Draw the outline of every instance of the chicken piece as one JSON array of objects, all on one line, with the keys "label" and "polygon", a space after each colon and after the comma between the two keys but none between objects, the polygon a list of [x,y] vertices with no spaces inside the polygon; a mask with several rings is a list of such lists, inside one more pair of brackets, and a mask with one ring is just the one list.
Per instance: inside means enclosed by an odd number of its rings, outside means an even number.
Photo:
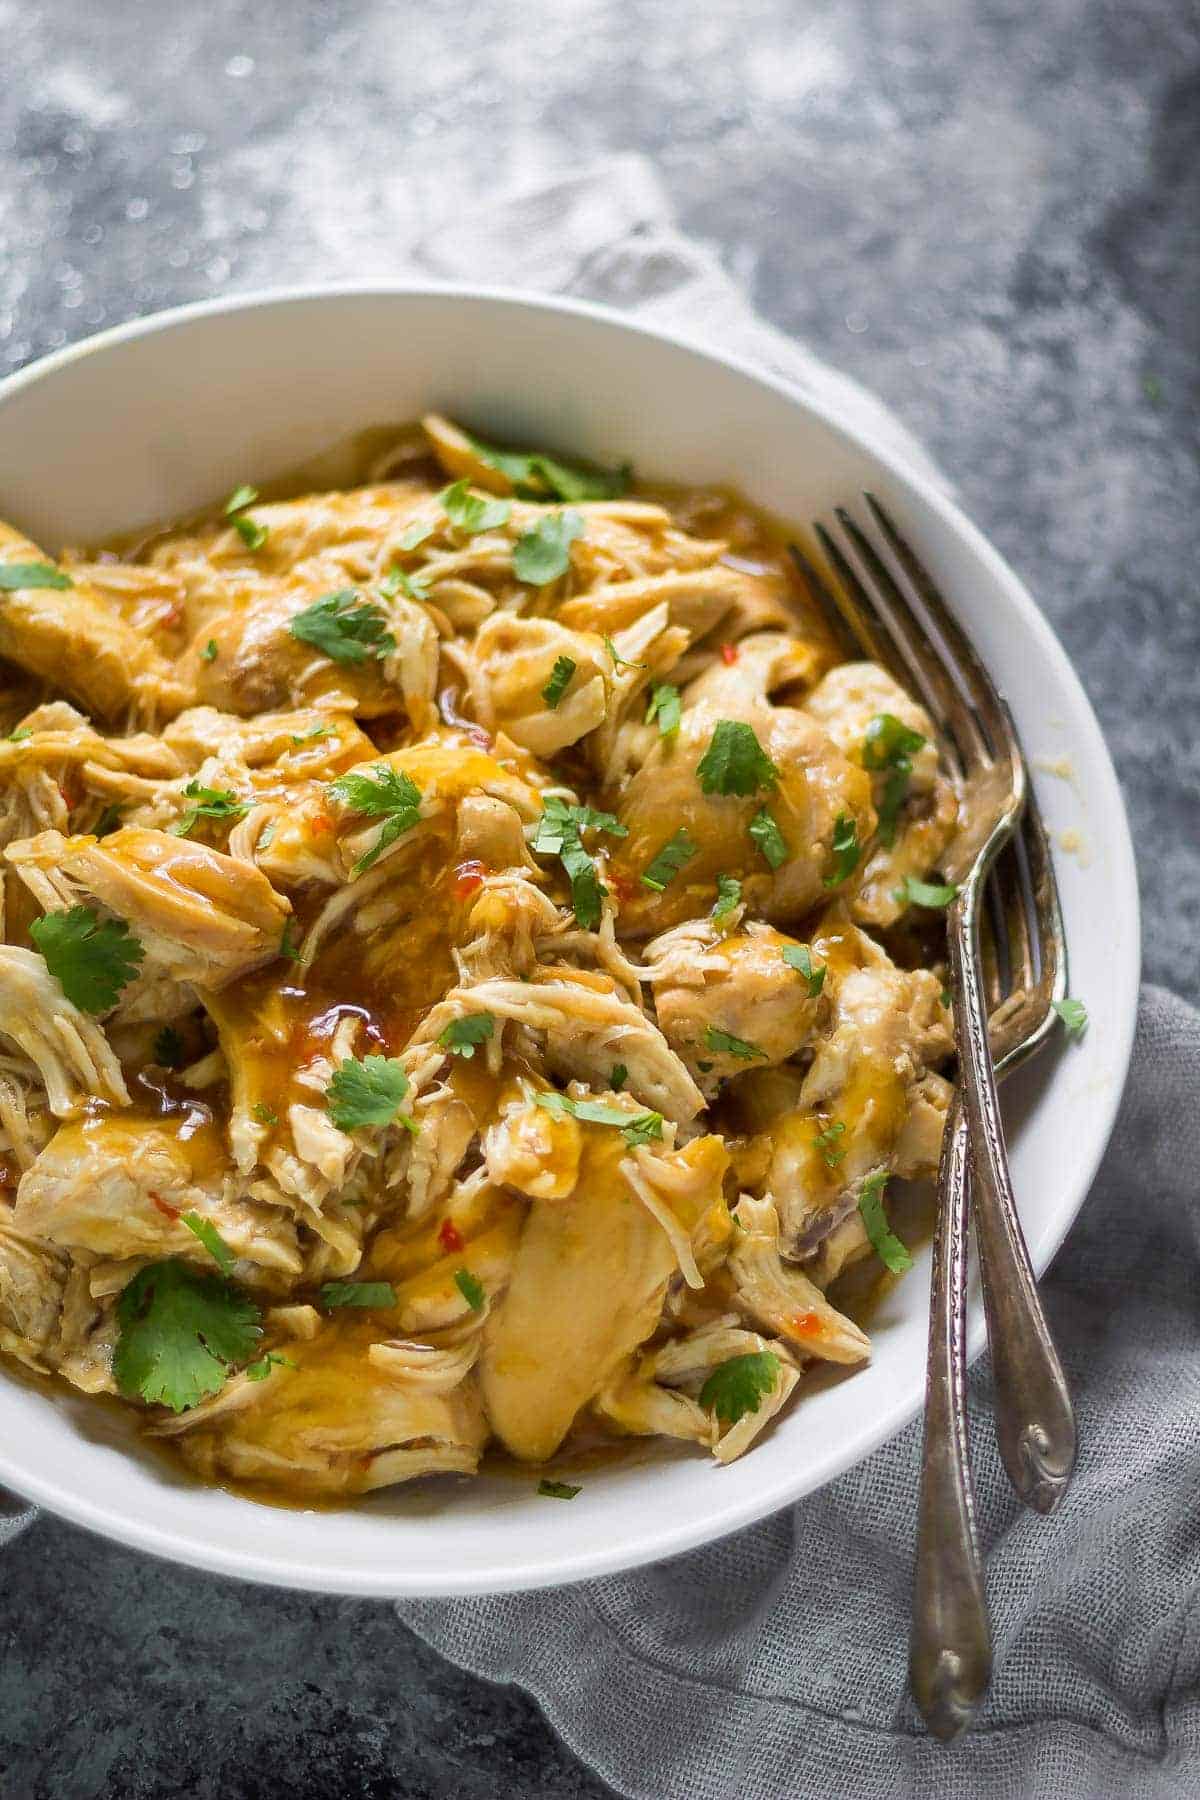
[{"label": "chicken piece", "polygon": [[[880,818],[878,834],[861,867],[851,905],[852,916],[863,925],[892,925],[905,908],[896,896],[908,876],[926,880],[955,836],[959,806],[952,783],[939,769],[935,735],[928,713],[884,670],[872,662],[843,664],[826,674],[804,701],[804,710],[818,719],[849,760],[872,769],[873,802]],[[868,733],[873,721],[889,716],[925,741],[912,751],[872,749]],[[872,760],[886,760],[884,767],[874,768]]]},{"label": "chicken piece", "polygon": [[473,1376],[468,1373],[446,1386],[447,1365],[437,1372],[416,1366],[414,1356],[380,1356],[379,1328],[371,1322],[335,1320],[311,1341],[289,1341],[286,1364],[273,1365],[265,1381],[237,1375],[211,1400],[157,1427],[175,1440],[189,1465],[211,1483],[230,1478],[313,1498],[360,1494],[430,1474],[474,1474],[488,1432]]},{"label": "chicken piece", "polygon": [[[854,844],[864,843],[875,825],[868,774],[848,761],[814,721],[797,709],[750,698],[737,702],[730,694],[717,707],[706,701],[685,707],[679,733],[659,740],[621,795],[616,811],[629,834],[616,845],[611,866],[617,891],[623,895],[619,924],[621,934],[637,937],[660,932],[711,909],[718,873],[740,877],[748,903],[774,923],[785,924],[812,909],[849,872],[834,851],[835,832],[850,830]],[[697,771],[719,723],[726,720],[750,725],[778,774],[750,795],[703,793]],[[695,852],[661,893],[648,888],[641,879],[659,852],[683,829]],[[768,815],[781,837],[785,860],[774,870],[748,829],[758,815]]]},{"label": "chicken piece", "polygon": [[619,1366],[656,1327],[676,1254],[665,1232],[631,1190],[619,1171],[626,1149],[619,1134],[610,1128],[584,1125],[579,1175],[571,1197],[532,1200],[506,1292],[485,1326],[478,1376],[490,1426],[513,1455],[524,1461],[542,1462],[557,1450],[579,1411],[608,1383]]},{"label": "chicken piece", "polygon": [[[797,1384],[798,1372],[785,1346],[742,1328],[734,1315],[711,1320],[685,1336],[672,1339],[636,1358],[597,1398],[596,1411],[619,1430],[640,1434],[650,1431],[709,1444],[718,1463],[726,1464],[740,1455],[781,1408]],[[777,1360],[774,1390],[760,1397],[758,1408],[729,1425],[699,1404],[699,1394],[715,1369],[737,1357],[767,1353]]]},{"label": "chicken piece", "polygon": [[36,1368],[51,1366],[57,1340],[68,1268],[67,1258],[44,1244],[29,1241],[13,1224],[11,1209],[0,1202],[0,1348]]},{"label": "chicken piece", "polygon": [[731,660],[713,660],[701,675],[687,685],[687,704],[707,704],[721,716],[740,717],[739,709],[750,699],[767,700],[794,690],[810,688],[824,665],[824,646],[814,639],[802,639],[774,629],[745,636],[736,645],[736,653]]},{"label": "chicken piece", "polygon": [[[481,624],[472,647],[473,689],[482,719],[489,726],[499,725],[513,740],[543,758],[552,756],[598,727],[605,717],[611,662],[601,637],[568,629],[550,619],[522,618],[500,611]],[[565,662],[573,665],[560,680]]]},{"label": "chicken piece", "polygon": [[708,635],[734,613],[746,579],[739,572],[714,560],[723,546],[690,540],[696,549],[686,568],[670,568],[657,574],[640,574],[629,580],[608,582],[560,605],[555,615],[564,626],[611,636],[636,624],[651,611],[666,606],[670,625],[683,629],[693,644]]},{"label": "chicken piece", "polygon": [[534,1035],[544,1047],[545,1062],[551,1073],[579,1080],[600,1091],[608,1087],[614,1063],[623,1063],[628,1071],[627,1092],[678,1124],[690,1120],[702,1109],[703,1099],[693,1080],[655,1025],[618,991],[610,975],[579,970],[540,968],[530,982],[493,980],[454,990],[430,1012],[412,1041],[412,1046],[434,1041],[452,1020],[468,1012],[491,1012],[497,1020],[512,1020]]},{"label": "chicken piece", "polygon": [[0,1037],[13,1045],[34,1065],[46,1092],[48,1107],[58,1118],[67,1118],[80,1111],[89,1100],[101,1100],[117,1106],[129,1105],[129,1096],[121,1068],[99,1024],[71,1003],[39,954],[12,946],[0,946]]},{"label": "chicken piece", "polygon": [[808,1355],[839,1363],[855,1364],[870,1356],[869,1340],[859,1327],[831,1306],[822,1292],[797,1267],[785,1267],[780,1258],[778,1216],[772,1199],[742,1195],[733,1213],[738,1227],[726,1261],[738,1305],[759,1327],[789,1340]]},{"label": "chicken piece", "polygon": [[294,1221],[284,1212],[235,1197],[236,1187],[220,1131],[199,1106],[177,1119],[102,1115],[62,1125],[20,1182],[13,1217],[14,1227],[28,1236],[68,1249],[108,1258],[181,1256],[209,1270],[212,1256],[183,1220],[188,1213],[215,1227],[233,1255],[245,1263],[244,1279],[266,1270],[295,1275],[301,1268]]},{"label": "chicken piece", "polygon": [[[0,655],[77,699],[90,712],[108,721],[141,720],[170,717],[192,698],[187,686],[145,635],[132,628],[85,579],[74,579],[60,569],[56,585],[44,585],[46,577],[40,574],[34,585],[6,590],[0,612]],[[53,568],[43,551],[13,528],[0,522],[0,565],[29,565],[40,571]]]},{"label": "chicken piece", "polygon": [[[456,1181],[436,1213],[383,1228],[372,1242],[364,1266],[367,1278],[385,1278],[393,1283],[396,1295],[394,1327],[407,1337],[450,1332],[469,1336],[480,1330],[509,1282],[527,1209],[523,1199],[492,1184],[484,1168]],[[477,1308],[457,1278],[464,1268],[482,1288],[482,1305]]]},{"label": "chicken piece", "polygon": [[369,758],[374,750],[371,742],[348,714],[314,708],[264,713],[248,718],[219,711],[211,706],[198,706],[183,712],[164,729],[163,739],[185,768],[195,771],[212,756],[255,770],[284,761],[287,781],[299,780],[315,771],[334,773]]},{"label": "chicken piece", "polygon": [[621,1165],[621,1174],[670,1239],[683,1279],[694,1291],[705,1287],[706,1275],[724,1258],[734,1232],[723,1194],[723,1182],[731,1159],[721,1136],[705,1135],[676,1150],[640,1145]]},{"label": "chicken piece", "polygon": [[574,1192],[578,1182],[583,1151],[583,1128],[570,1116],[558,1116],[537,1105],[529,1083],[512,1082],[500,1093],[496,1116],[484,1135],[483,1151],[490,1181],[536,1199],[566,1199]]},{"label": "chicken piece", "polygon": [[[678,927],[647,945],[642,958],[649,965],[658,1023],[668,1041],[705,1092],[711,1096],[722,1079],[789,1059],[809,1043],[815,1030],[821,1004],[802,975],[782,958],[785,948],[798,949],[797,942],[763,923],[753,922],[728,937],[721,938],[710,920],[697,920]],[[739,1049],[728,1048],[729,1039],[737,1040]]]},{"label": "chicken piece", "polygon": [[465,795],[458,805],[456,822],[456,853],[460,864],[475,865],[484,870],[533,869],[534,865],[527,848],[521,815],[507,802],[481,793]]},{"label": "chicken piece", "polygon": [[774,1196],[779,1212],[784,1255],[797,1261],[813,1255],[824,1238],[855,1209],[864,1181],[879,1171],[912,1178],[935,1171],[949,1089],[929,1066],[946,1058],[952,1047],[950,1016],[941,1002],[939,982],[930,970],[899,970],[871,939],[834,913],[812,936],[813,963],[826,968],[827,1022],[822,1025],[807,1075],[791,1070],[764,1071],[738,1083],[731,1097],[736,1119],[755,1139],[740,1160],[745,1185]]},{"label": "chicken piece", "polygon": [[164,832],[126,826],[102,840],[48,832],[9,846],[5,854],[41,905],[48,911],[94,901],[128,923],[145,948],[147,968],[213,991],[277,958],[291,907],[256,868],[209,847]]}]

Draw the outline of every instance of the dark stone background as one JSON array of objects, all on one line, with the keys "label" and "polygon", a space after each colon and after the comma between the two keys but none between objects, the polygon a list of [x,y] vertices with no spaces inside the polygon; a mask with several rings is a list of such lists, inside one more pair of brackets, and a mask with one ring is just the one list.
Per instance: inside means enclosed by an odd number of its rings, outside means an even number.
[{"label": "dark stone background", "polygon": [[[397,246],[457,207],[617,148],[651,153],[689,230],[715,241],[764,313],[884,394],[956,477],[966,506],[1022,573],[1063,637],[1099,710],[1124,783],[1141,861],[1148,976],[1198,997],[1200,608],[1198,604],[1200,331],[1200,11],[1183,0],[713,0],[705,7],[660,0],[400,0],[209,0],[191,7],[114,0],[0,1],[0,373],[106,324],[235,286],[389,273]],[[524,1697],[456,1674],[397,1625],[386,1606],[258,1591],[171,1569],[44,1520],[4,1559],[0,1592],[0,1791],[6,1800],[311,1796],[593,1796],[607,1792],[561,1748]]]}]

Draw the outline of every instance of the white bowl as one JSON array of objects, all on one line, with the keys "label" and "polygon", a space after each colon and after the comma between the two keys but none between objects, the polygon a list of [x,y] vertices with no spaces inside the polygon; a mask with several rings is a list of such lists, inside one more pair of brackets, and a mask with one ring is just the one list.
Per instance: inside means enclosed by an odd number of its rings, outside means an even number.
[{"label": "white bowl", "polygon": [[[1112,1127],[1131,1050],[1139,966],[1138,906],[1131,842],[1113,769],[1092,710],[1058,642],[1017,577],[951,503],[837,420],[745,367],[590,307],[508,294],[375,286],[233,298],[144,320],[53,356],[0,385],[0,511],[51,551],[185,513],[242,484],[283,471],[368,425],[407,421],[432,406],[506,437],[612,461],[629,455],[644,474],[696,482],[732,482],[781,517],[802,521],[871,487],[910,531],[1009,697],[1031,758],[1056,762],[1063,774],[1035,777],[1052,834],[1077,834],[1074,854],[1057,854],[1074,992],[1087,1001],[1092,1025],[1082,1043],[1047,1055],[1005,1089],[1015,1183],[1035,1268],[1044,1269],[1083,1201]],[[76,1523],[143,1550],[225,1574],[302,1589],[369,1595],[445,1595],[561,1584],[664,1558],[735,1530],[797,1499],[853,1465],[912,1418],[922,1400],[928,1281],[927,1252],[873,1319],[873,1360],[861,1373],[805,1395],[744,1459],[727,1469],[647,1444],[629,1464],[585,1474],[582,1494],[569,1506],[536,1497],[534,1480],[503,1475],[395,1490],[341,1511],[285,1513],[199,1486],[139,1441],[131,1416],[0,1370],[0,1483]],[[983,1342],[978,1305],[970,1323],[973,1350]]]}]

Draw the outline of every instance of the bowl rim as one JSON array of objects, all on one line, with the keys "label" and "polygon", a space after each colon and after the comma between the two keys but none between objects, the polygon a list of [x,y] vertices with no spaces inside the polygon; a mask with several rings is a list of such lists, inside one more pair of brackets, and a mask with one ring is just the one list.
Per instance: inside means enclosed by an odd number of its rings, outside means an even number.
[{"label": "bowl rim", "polygon": [[[1062,643],[1018,574],[944,489],[860,423],[848,424],[821,398],[682,329],[667,328],[594,302],[509,286],[382,278],[256,288],[164,309],[119,324],[55,350],[0,379],[0,430],[5,407],[16,395],[87,357],[214,316],[348,299],[451,300],[563,315],[666,346],[734,373],[817,420],[853,450],[865,455],[932,512],[984,567],[1003,590],[1032,646],[1053,662],[1086,730],[1080,752],[1100,790],[1109,824],[1114,908],[1129,922],[1129,953],[1113,972],[1117,992],[1109,1045],[1113,1078],[1093,1101],[1101,1119],[1090,1156],[1079,1165],[1077,1202],[1061,1211],[1031,1254],[1039,1278],[1049,1265],[1085,1202],[1116,1121],[1133,1050],[1141,960],[1140,902],[1132,837],[1115,768],[1092,704]],[[82,1528],[146,1554],[227,1577],[295,1590],[383,1598],[451,1597],[538,1589],[587,1580],[663,1561],[730,1535],[821,1489],[899,1433],[923,1409],[920,1395],[893,1399],[844,1440],[815,1487],[785,1476],[688,1524],[665,1523],[642,1533],[637,1544],[600,1543],[541,1558],[534,1567],[501,1565],[423,1577],[420,1571],[340,1570],[335,1561],[296,1568],[227,1543],[200,1542],[156,1522],[128,1517],[107,1504],[20,1468],[0,1444],[0,1482],[13,1493]],[[986,1346],[986,1327],[979,1308],[968,1321],[967,1356],[973,1362]],[[338,1509],[330,1517],[342,1523],[354,1515]]]}]

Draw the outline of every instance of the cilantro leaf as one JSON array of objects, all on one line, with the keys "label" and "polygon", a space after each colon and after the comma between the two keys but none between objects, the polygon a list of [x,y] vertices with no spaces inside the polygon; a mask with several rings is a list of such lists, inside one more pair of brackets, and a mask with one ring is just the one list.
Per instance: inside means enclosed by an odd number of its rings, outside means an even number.
[{"label": "cilantro leaf", "polygon": [[643,669],[648,665],[622,657],[617,650],[615,643],[612,637],[606,634],[604,638],[604,643],[616,671],[624,669]]},{"label": "cilantro leaf", "polygon": [[391,599],[399,592],[403,592],[408,598],[420,603],[427,601],[428,595],[425,587],[418,576],[411,576],[394,565],[378,584],[379,593],[385,598]]},{"label": "cilantro leaf", "polygon": [[550,677],[542,690],[542,697],[551,709],[556,709],[564,696],[577,667],[576,661],[565,655],[561,655],[556,658]]},{"label": "cilantro leaf", "polygon": [[699,1402],[701,1406],[713,1412],[723,1424],[735,1425],[743,1416],[757,1412],[763,1400],[775,1390],[780,1370],[780,1360],[774,1352],[765,1351],[738,1355],[720,1364],[712,1370],[700,1391]]},{"label": "cilantro leaf", "polygon": [[293,940],[292,935],[295,924],[294,919],[288,918],[285,922],[278,950],[278,955],[286,960],[293,961],[299,961],[301,957],[300,947]]},{"label": "cilantro leaf", "polygon": [[0,591],[11,591],[39,589],[55,589],[59,590],[72,588],[74,584],[70,576],[63,571],[50,564],[38,562],[32,563],[10,562],[0,564]]},{"label": "cilantro leaf", "polygon": [[384,1308],[396,1306],[396,1294],[393,1285],[388,1282],[329,1282],[322,1285],[320,1292],[321,1303],[326,1310],[342,1308]]},{"label": "cilantro leaf", "polygon": [[194,1234],[218,1265],[222,1273],[228,1275],[235,1265],[236,1257],[213,1224],[193,1211],[182,1214],[181,1222]]},{"label": "cilantro leaf", "polygon": [[752,727],[743,721],[722,720],[716,725],[709,745],[696,768],[697,777],[703,793],[747,796],[776,785],[780,772],[763,750]]},{"label": "cilantro leaf", "polygon": [[660,1113],[651,1112],[635,1115],[626,1110],[595,1101],[578,1101],[554,1089],[534,1095],[535,1103],[551,1113],[570,1116],[581,1122],[617,1127],[630,1147],[661,1139],[664,1120]]},{"label": "cilantro leaf", "polygon": [[278,1123],[278,1116],[275,1110],[265,1103],[260,1102],[253,1105],[250,1109],[252,1116],[256,1121],[265,1125],[272,1126]]},{"label": "cilantro leaf", "polygon": [[451,1021],[438,1037],[438,1043],[452,1053],[468,1060],[473,1058],[477,1046],[491,1039],[494,1033],[494,1015],[489,1012],[481,1012],[466,1015]]},{"label": "cilantro leaf", "polygon": [[32,737],[33,733],[32,728],[26,727],[17,727],[7,735],[7,741],[15,743],[24,741]]},{"label": "cilantro leaf", "polygon": [[698,852],[699,847],[691,840],[686,827],[681,826],[667,843],[663,845],[640,877],[642,885],[656,892],[662,892]]},{"label": "cilantro leaf", "polygon": [[159,1031],[154,1039],[153,1052],[155,1061],[164,1068],[177,1069],[181,1067],[184,1059],[184,1043],[179,1031],[167,1025]]},{"label": "cilantro leaf", "polygon": [[109,803],[103,810],[97,819],[92,829],[92,834],[99,839],[108,835],[119,828],[121,816],[124,809],[122,805],[117,803]]},{"label": "cilantro leaf", "polygon": [[293,746],[300,746],[321,740],[331,735],[330,726],[320,725],[307,732],[299,734],[290,734],[290,740]]},{"label": "cilantro leaf", "polygon": [[230,518],[252,504],[259,498],[259,492],[255,487],[243,484],[234,491],[223,507],[223,516]]},{"label": "cilantro leaf", "polygon": [[716,878],[717,892],[717,900],[711,914],[714,924],[722,929],[736,908],[740,905],[742,896],[742,884],[738,878],[719,873]]},{"label": "cilantro leaf", "polygon": [[182,1412],[221,1390],[231,1365],[248,1360],[261,1334],[260,1312],[253,1302],[238,1292],[222,1275],[199,1275],[177,1258],[147,1265],[124,1287],[117,1304],[118,1337],[112,1368],[121,1393]]},{"label": "cilantro leaf", "polygon": [[750,822],[747,828],[748,834],[772,869],[777,871],[788,859],[788,847],[776,820],[766,808],[762,808]]},{"label": "cilantro leaf", "polygon": [[457,1287],[472,1310],[478,1312],[483,1310],[486,1300],[486,1292],[481,1282],[468,1269],[460,1268],[455,1272],[454,1279]]},{"label": "cilantro leaf", "polygon": [[469,482],[464,478],[443,489],[436,497],[453,527],[467,535],[472,535],[502,526],[507,523],[511,515],[511,503],[507,500],[480,497],[471,493]]},{"label": "cilantro leaf", "polygon": [[267,541],[269,533],[268,526],[244,514],[239,514],[231,520],[232,526],[248,549],[255,551],[261,549]]},{"label": "cilantro leaf", "polygon": [[883,1196],[889,1177],[885,1172],[877,1172],[864,1183],[858,1203],[868,1237],[875,1252],[888,1270],[894,1273],[902,1273],[912,1266],[913,1259],[903,1243],[890,1229],[883,1203]]},{"label": "cilantro leaf", "polygon": [[627,491],[632,473],[627,463],[613,472],[566,462],[545,453],[524,453],[496,447],[464,433],[482,462],[507,476],[521,497],[533,499],[551,498],[571,502],[617,498]]},{"label": "cilantro leaf", "polygon": [[339,664],[360,664],[370,655],[381,657],[395,649],[395,640],[388,629],[385,615],[375,603],[362,601],[354,589],[344,589],[323,596],[292,617],[289,624],[290,634],[297,640],[311,645]]},{"label": "cilantro leaf", "polygon": [[210,639],[200,654],[203,661],[210,663],[216,660],[218,653],[218,646],[215,639]]},{"label": "cilantro leaf", "polygon": [[595,860],[577,838],[564,841],[559,854],[562,865],[570,883],[573,912],[580,927],[586,930],[598,929],[602,916],[602,901],[607,892],[600,879]]},{"label": "cilantro leaf", "polygon": [[610,1075],[610,1086],[613,1091],[619,1092],[623,1089],[628,1078],[628,1069],[625,1064],[618,1063],[613,1065]]},{"label": "cilantro leaf", "polygon": [[69,1000],[85,1012],[100,1014],[113,1007],[120,992],[137,973],[145,952],[142,945],[123,920],[101,920],[94,908],[78,905],[68,910],[51,912],[30,924],[30,935]]},{"label": "cilantro leaf", "polygon": [[822,879],[825,887],[833,887],[848,879],[857,866],[861,856],[861,846],[858,840],[856,820],[844,813],[839,813],[835,819],[831,846],[834,862],[832,873]]},{"label": "cilantro leaf", "polygon": [[373,865],[385,849],[420,822],[421,791],[406,773],[384,763],[375,764],[370,776],[350,772],[329,783],[328,792],[350,810],[372,817],[382,818],[384,823],[376,843],[355,863],[352,873],[357,876]]},{"label": "cilantro leaf", "polygon": [[582,1490],[581,1486],[546,1478],[541,1478],[536,1491],[539,1496],[567,1500],[575,1498]]},{"label": "cilantro leaf", "polygon": [[1063,1022],[1066,1034],[1070,1038],[1081,1038],[1086,1031],[1089,1022],[1086,1006],[1082,1001],[1074,998],[1066,998],[1053,1003],[1053,1009]]},{"label": "cilantro leaf", "polygon": [[816,997],[821,993],[827,972],[827,965],[817,966],[813,964],[810,945],[805,944],[787,944],[782,951],[782,959],[789,966],[799,972],[807,983],[809,997]]},{"label": "cilantro leaf", "polygon": [[820,1151],[827,1168],[834,1170],[847,1154],[846,1149],[838,1146],[838,1139],[846,1133],[846,1124],[842,1121],[836,1120],[827,1127],[818,1132],[814,1138],[814,1143]]},{"label": "cilantro leaf", "polygon": [[888,771],[878,809],[876,834],[883,847],[890,848],[894,844],[899,813],[907,795],[912,769],[911,756],[924,746],[926,739],[890,713],[879,713],[869,721],[863,740],[863,766],[871,771]]},{"label": "cilantro leaf", "polygon": [[369,1054],[364,1059],[350,1058],[343,1060],[329,1082],[326,1092],[330,1119],[337,1129],[348,1132],[367,1127],[381,1127],[397,1121],[414,1131],[418,1128],[409,1115],[399,1115],[400,1105],[409,1092],[409,1080],[400,1060]]},{"label": "cilantro leaf", "polygon": [[617,837],[626,837],[627,831],[613,815],[587,806],[574,806],[558,796],[547,795],[543,803],[543,812],[533,842],[535,853],[558,855],[570,882],[575,918],[582,928],[592,930],[598,927],[602,914],[602,901],[606,890],[601,883],[594,859],[582,843],[581,833],[592,828]]},{"label": "cilantro leaf", "polygon": [[431,536],[436,528],[434,522],[418,520],[408,527],[398,541],[398,548],[404,552],[417,548]]},{"label": "cilantro leaf", "polygon": [[706,1028],[704,1041],[707,1048],[716,1052],[728,1054],[747,1061],[760,1057],[765,1057],[766,1053],[756,1045],[714,1026],[710,1025]]},{"label": "cilantro leaf", "polygon": [[912,904],[931,909],[945,908],[957,895],[959,890],[957,884],[949,883],[945,884],[927,883],[910,875],[905,877],[902,886],[894,891],[894,898],[902,904]]},{"label": "cilantro leaf", "polygon": [[664,738],[678,734],[681,718],[681,698],[679,688],[669,683],[658,683],[653,686],[644,722],[649,724],[657,720],[660,733]]},{"label": "cilantro leaf", "polygon": [[542,587],[566,574],[570,564],[569,547],[584,532],[583,518],[574,510],[550,514],[538,520],[536,524],[518,538],[514,549],[513,562],[515,573],[521,581]]},{"label": "cilantro leaf", "polygon": [[287,1357],[275,1352],[268,1352],[256,1361],[247,1365],[244,1372],[249,1379],[259,1381],[266,1379],[273,1367],[279,1366],[294,1369],[298,1366]]},{"label": "cilantro leaf", "polygon": [[170,829],[173,835],[187,837],[201,818],[232,821],[243,817],[249,810],[249,805],[239,801],[231,790],[216,790],[203,785],[196,780],[192,780],[184,787],[183,794],[194,802]]}]

